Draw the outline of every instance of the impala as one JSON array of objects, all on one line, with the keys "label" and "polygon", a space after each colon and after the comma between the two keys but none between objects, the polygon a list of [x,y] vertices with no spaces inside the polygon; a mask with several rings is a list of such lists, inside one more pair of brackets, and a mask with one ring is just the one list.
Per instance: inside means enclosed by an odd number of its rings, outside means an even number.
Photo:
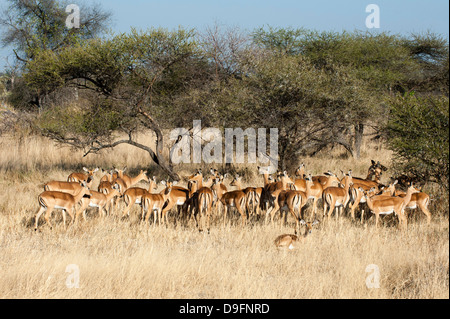
[{"label": "impala", "polygon": [[312,212],[315,217],[316,215],[317,204],[318,200],[322,198],[323,191],[328,188],[339,183],[339,180],[335,174],[331,172],[327,172],[327,179],[325,184],[321,184],[320,182],[314,182],[310,173],[307,178],[314,183],[305,183],[305,189],[297,189],[305,192],[308,201],[313,198],[313,208]]},{"label": "impala", "polygon": [[[352,179],[351,172],[350,172],[344,176],[344,187],[329,187],[325,189],[322,194],[323,204],[323,214],[330,218],[332,213],[333,213],[335,208],[339,209],[345,209],[350,199],[350,195],[349,190],[351,185],[353,184]],[[326,209],[328,205],[329,211],[328,209],[328,214],[326,214]],[[336,217],[337,219],[340,213],[336,212]]]},{"label": "impala", "polygon": [[[278,202],[281,219],[281,227],[284,221],[287,217],[287,213],[283,220],[283,216],[284,212],[290,212],[294,219],[296,223],[295,234],[297,234],[297,229],[299,229],[299,223],[302,218],[302,209],[306,203],[307,199],[306,194],[302,191],[292,190],[287,191],[282,191],[278,197]],[[298,210],[298,215],[296,214],[295,210]],[[312,182],[313,181],[307,181]]]},{"label": "impala", "polygon": [[[203,216],[206,215],[207,219],[207,227],[208,235],[210,232],[210,220],[211,210],[213,199],[213,194],[211,189],[203,186],[203,176],[201,170],[199,170],[189,178],[190,184],[195,183],[197,191],[192,195],[192,206],[194,210],[194,215],[197,226],[201,233],[203,227],[202,224]],[[200,218],[200,223],[198,222]]]},{"label": "impala", "polygon": [[[354,204],[350,205],[351,216],[354,221],[355,217],[355,211],[357,207],[358,207],[360,203],[366,203],[366,198],[365,200],[364,192],[360,191],[360,188],[367,192],[371,189],[373,189],[365,184],[363,184],[353,181],[353,184],[350,190],[353,203]],[[385,195],[389,193],[393,194],[393,191],[395,191],[395,186],[397,183],[397,181],[393,182],[395,183],[390,184],[390,186],[386,189],[382,190],[383,194]],[[361,209],[361,222],[363,222],[364,214],[364,209]],[[374,193],[379,188],[373,188]]]},{"label": "impala", "polygon": [[99,169],[100,168],[96,168],[92,170],[90,170],[85,167],[83,167],[83,170],[87,173],[79,173],[75,172],[70,174],[68,177],[67,181],[70,182],[76,182],[81,183],[79,182],[85,181],[88,187],[91,187],[92,185],[93,180],[93,176]]},{"label": "impala", "polygon": [[145,215],[145,222],[148,222],[150,216],[152,211],[154,214],[154,220],[156,225],[156,219],[159,218],[159,225],[161,225],[161,218],[162,210],[172,190],[173,185],[176,183],[162,181],[161,183],[166,187],[158,194],[153,194],[148,192],[142,196],[142,219]]},{"label": "impala", "polygon": [[[245,211],[246,199],[246,195],[244,191],[240,189],[231,191],[224,193],[221,199],[221,203],[223,204],[224,208],[224,225],[227,218],[228,213],[232,207],[235,207],[241,216],[243,227],[247,221],[247,215]],[[236,186],[236,178],[239,178],[239,175],[236,175],[235,179],[230,184],[230,186]]]},{"label": "impala", "polygon": [[[62,192],[70,194],[74,196],[78,194],[81,190],[82,191],[83,187],[80,183],[76,182],[69,182],[53,181],[44,185],[44,190],[47,191],[53,191]],[[88,186],[86,182],[85,183],[86,187]]]},{"label": "impala", "polygon": [[98,187],[98,192],[105,194],[103,195],[107,195],[114,191],[114,195],[115,194],[109,202],[109,208],[108,210],[110,215],[114,214],[113,213],[113,207],[116,206],[117,208],[118,201],[118,197],[123,195],[123,191],[120,190],[124,189],[118,184],[117,189],[114,189],[114,184],[108,181],[101,181]]},{"label": "impala", "polygon": [[[406,204],[406,208],[411,209],[417,209],[418,206],[422,212],[427,216],[427,223],[430,224],[431,220],[431,214],[429,210],[428,209],[428,205],[430,200],[430,196],[427,194],[423,192],[418,192],[420,193],[416,193],[412,194],[411,199],[407,205]],[[401,197],[405,197],[406,193],[402,191],[398,190],[393,190],[395,191],[394,192],[390,194]]]},{"label": "impala", "polygon": [[368,193],[369,192],[365,192],[366,201],[370,209],[376,216],[376,227],[378,227],[379,214],[390,214],[395,212],[398,217],[399,221],[399,228],[407,229],[407,219],[405,215],[404,210],[406,206],[409,202],[411,198],[412,194],[420,192],[411,184],[407,191],[406,195],[403,197],[390,197],[382,199],[376,200],[372,200]]},{"label": "impala", "polygon": [[102,182],[108,181],[106,182],[112,182],[117,178],[119,177],[117,171],[115,174],[115,169],[109,170],[111,171],[105,171],[107,170],[102,169],[102,173],[106,174],[102,176],[100,180],[100,184]]},{"label": "impala", "polygon": [[[280,249],[287,249],[292,250],[297,248],[300,241],[300,238],[296,235],[288,234],[284,234],[286,235],[281,235],[276,238],[274,242],[276,247]],[[303,236],[303,241],[310,234],[312,233],[312,228],[319,223],[318,219],[313,222],[306,222],[302,219],[300,222],[301,225],[305,225],[307,227]]]},{"label": "impala", "polygon": [[368,170],[368,174],[366,178],[366,180],[372,180],[372,179],[375,175],[375,182],[380,183],[381,177],[383,172],[388,170],[388,168],[384,166],[379,162],[381,161],[376,162],[373,160],[371,160],[371,165]]},{"label": "impala", "polygon": [[246,208],[249,213],[249,215],[255,214],[259,217],[260,211],[260,204],[261,196],[263,191],[263,187],[246,187],[244,190],[242,187],[242,178],[238,175],[236,175],[235,179],[234,179],[230,185],[230,186],[234,186],[239,190],[243,190],[246,196]]},{"label": "impala", "polygon": [[293,182],[288,175],[286,171],[281,175],[281,181],[269,184],[265,187],[265,191],[267,195],[269,202],[270,206],[266,213],[266,222],[269,214],[271,215],[271,221],[273,224],[273,220],[275,213],[279,210],[278,201],[278,197],[282,191],[286,191],[288,189],[288,185],[292,185]]},{"label": "impala", "polygon": [[74,222],[75,212],[75,206],[85,195],[89,196],[90,192],[89,189],[83,180],[79,185],[83,188],[75,196],[68,193],[61,192],[57,191],[45,191],[38,196],[38,201],[40,207],[35,219],[35,231],[38,227],[38,222],[41,215],[45,212],[44,218],[52,230],[52,225],[49,219],[53,210],[56,209],[62,209],[64,225],[64,229],[66,229],[66,212],[68,212]]},{"label": "impala", "polygon": [[[100,192],[94,191],[90,191],[90,197],[82,197],[81,202],[81,206],[77,213],[74,220],[77,220],[79,215],[83,212],[83,217],[86,222],[87,218],[85,213],[88,207],[97,207],[98,209],[99,215],[106,216],[108,212],[107,205],[111,203],[112,199],[119,194],[118,189],[113,189],[106,194]],[[112,205],[110,205],[109,214],[111,214]]]},{"label": "impala", "polygon": [[[379,191],[380,184],[376,181],[355,177],[352,176],[352,180],[354,184],[358,184],[363,186],[366,188],[375,188],[378,193]],[[342,184],[344,184],[345,176],[344,176],[340,182]]]},{"label": "impala", "polygon": [[222,196],[228,191],[227,187],[222,183],[219,177],[216,177],[214,183],[211,188],[213,192],[214,198],[214,202],[213,206],[215,207],[216,213],[218,215],[220,215],[220,212],[219,205],[222,205],[221,200]]},{"label": "impala", "polygon": [[123,169],[122,171],[118,171],[116,170],[118,173],[119,178],[121,178],[125,183],[127,189],[137,184],[141,181],[145,181],[150,182],[148,177],[147,175],[147,171],[140,170],[140,172],[137,176],[133,177],[131,177],[123,173]]},{"label": "impala", "polygon": [[[162,216],[162,223],[163,222],[168,219],[167,214],[174,206],[177,206],[178,216],[180,216],[184,219],[187,214],[187,210],[188,202],[190,194],[189,190],[180,186],[176,186],[176,181],[172,185],[172,189],[167,199],[167,205],[163,207],[161,212]],[[167,189],[167,184],[166,187]]]},{"label": "impala", "polygon": [[142,196],[147,194],[157,189],[157,185],[156,178],[154,175],[153,180],[149,180],[149,185],[148,190],[142,188],[136,187],[128,188],[123,194],[123,199],[125,204],[127,205],[122,215],[122,218],[129,214],[129,212],[131,208],[134,204],[138,204],[142,205]]}]

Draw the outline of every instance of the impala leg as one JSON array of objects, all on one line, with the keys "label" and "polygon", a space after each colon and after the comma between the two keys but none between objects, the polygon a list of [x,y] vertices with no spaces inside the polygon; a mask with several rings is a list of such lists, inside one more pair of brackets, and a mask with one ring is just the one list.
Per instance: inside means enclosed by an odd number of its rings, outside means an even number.
[{"label": "impala leg", "polygon": [[69,215],[71,218],[71,223],[73,223],[75,219],[75,216],[73,212],[75,211],[75,206],[71,209],[73,210],[68,210],[66,211]]},{"label": "impala leg", "polygon": [[124,210],[122,216],[122,218],[125,218],[126,215],[129,215],[129,212],[133,204],[133,203],[130,199],[130,202]]},{"label": "impala leg", "polygon": [[330,207],[329,205],[329,210],[327,215],[327,219],[329,219],[334,211],[335,207],[335,202],[331,202]]},{"label": "impala leg", "polygon": [[44,216],[44,217],[50,228],[51,229],[53,228],[51,223],[50,221],[50,217],[53,210],[53,207],[48,207],[45,215]]},{"label": "impala leg", "polygon": [[45,207],[41,206],[37,214],[36,213],[35,222],[35,230],[37,230],[38,226],[38,222],[40,217],[47,209]]},{"label": "impala leg", "polygon": [[229,207],[228,205],[224,205],[224,213],[223,217],[224,217],[223,221],[223,225],[225,228],[228,212]]},{"label": "impala leg", "polygon": [[62,210],[63,220],[64,230],[66,230],[66,209],[64,209]]},{"label": "impala leg", "polygon": [[419,204],[419,207],[423,213],[427,216],[427,224],[430,224],[431,222],[431,214],[427,207],[423,204]]}]

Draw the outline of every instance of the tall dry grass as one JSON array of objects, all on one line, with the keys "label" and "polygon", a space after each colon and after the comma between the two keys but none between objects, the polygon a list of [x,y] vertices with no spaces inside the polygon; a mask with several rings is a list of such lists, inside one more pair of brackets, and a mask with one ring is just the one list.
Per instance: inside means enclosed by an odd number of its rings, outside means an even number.
[{"label": "tall dry grass", "polygon": [[[346,217],[321,223],[296,251],[277,251],[272,242],[279,234],[293,232],[293,221],[290,217],[288,226],[280,229],[279,220],[273,226],[255,222],[242,229],[236,215],[230,224],[223,226],[219,219],[213,221],[211,234],[198,233],[192,220],[187,227],[172,223],[168,228],[155,225],[145,225],[139,222],[137,206],[129,219],[121,220],[117,215],[100,218],[95,210],[89,211],[87,223],[81,220],[64,231],[60,212],[55,212],[52,218],[56,221],[53,230],[41,223],[38,233],[32,228],[37,207],[37,197],[46,181],[53,179],[65,180],[72,170],[86,166],[118,167],[127,165],[131,170],[150,166],[145,153],[125,146],[116,150],[82,158],[82,152],[60,147],[40,137],[31,137],[20,142],[14,138],[0,137],[0,176],[0,297],[5,298],[235,298],[427,298],[449,298],[449,231],[448,208],[433,202],[431,225],[426,225],[426,219],[418,213],[411,214],[407,233],[398,232],[396,218],[384,218],[382,226],[376,231],[371,218],[366,224],[352,222]],[[335,171],[353,169],[356,175],[364,176],[372,158],[389,165],[391,154],[380,146],[368,143],[364,147],[361,162],[345,158],[339,148],[315,158],[302,159],[311,173],[317,174],[329,169]],[[367,266],[372,264],[378,267],[380,275],[380,288],[368,288],[365,280],[372,274],[366,271]],[[69,265],[75,265],[79,271],[79,288],[67,288],[73,273]],[[262,178],[255,174],[248,184],[262,184]],[[181,173],[190,173],[193,167],[177,167]],[[241,170],[253,172],[252,167],[237,167]]]}]

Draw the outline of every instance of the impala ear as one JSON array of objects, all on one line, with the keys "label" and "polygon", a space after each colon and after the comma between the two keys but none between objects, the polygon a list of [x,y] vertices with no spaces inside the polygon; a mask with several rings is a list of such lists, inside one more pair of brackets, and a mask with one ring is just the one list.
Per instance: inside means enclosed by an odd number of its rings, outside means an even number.
[{"label": "impala ear", "polygon": [[302,219],[301,218],[300,223],[301,225],[305,225],[307,223]]},{"label": "impala ear", "polygon": [[318,224],[321,222],[319,220],[315,220],[312,224],[313,226]]},{"label": "impala ear", "polygon": [[398,184],[398,180],[395,180],[393,184],[394,185]]},{"label": "impala ear", "polygon": [[87,172],[89,172],[89,170],[85,167],[83,167],[83,170]]},{"label": "impala ear", "polygon": [[163,180],[161,182],[162,185],[167,186],[167,182]]},{"label": "impala ear", "polygon": [[174,181],[172,184],[172,186],[176,186],[178,183],[178,181]]}]

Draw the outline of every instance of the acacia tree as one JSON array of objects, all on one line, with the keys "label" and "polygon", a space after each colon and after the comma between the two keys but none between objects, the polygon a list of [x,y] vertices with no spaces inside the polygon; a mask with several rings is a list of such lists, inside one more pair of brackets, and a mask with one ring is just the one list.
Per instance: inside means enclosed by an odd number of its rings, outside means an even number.
[{"label": "acacia tree", "polygon": [[278,128],[279,134],[279,153],[281,169],[286,169],[296,164],[295,160],[298,156],[318,149],[324,146],[324,140],[328,143],[338,143],[345,146],[347,150],[352,151],[351,142],[346,140],[345,131],[359,117],[363,116],[366,106],[370,105],[371,97],[365,93],[364,83],[350,76],[345,68],[336,66],[331,70],[324,70],[315,67],[308,58],[281,53],[265,52],[259,52],[249,57],[243,66],[246,76],[241,80],[234,80],[235,90],[231,92],[238,106],[234,111],[236,117],[256,127]]},{"label": "acacia tree", "polygon": [[[2,32],[0,37],[1,43],[4,47],[11,47],[15,55],[15,62],[21,70],[30,62],[34,60],[42,52],[49,51],[58,52],[79,42],[99,36],[105,31],[110,21],[111,14],[103,9],[99,4],[89,5],[79,3],[80,15],[80,23],[79,28],[67,28],[66,23],[67,16],[66,6],[72,2],[56,0],[9,0],[0,9],[0,27]],[[19,72],[16,84],[11,90],[9,102],[17,108],[34,111],[40,110],[47,96],[38,91],[30,92],[26,84],[21,78]]]},{"label": "acacia tree", "polygon": [[[84,148],[87,154],[124,144],[128,144],[146,151],[154,162],[167,172],[171,178],[178,180],[178,175],[174,173],[170,163],[164,156],[164,139],[162,131],[161,120],[164,116],[163,109],[169,106],[163,101],[168,87],[183,84],[172,80],[172,72],[195,57],[196,45],[193,39],[193,31],[181,29],[170,31],[162,29],[152,29],[144,32],[133,30],[128,34],[122,34],[106,40],[98,39],[85,42],[58,52],[48,50],[43,52],[27,65],[27,71],[24,77],[29,86],[33,89],[48,93],[67,87],[76,87],[84,93],[81,104],[74,108],[51,108],[42,117],[41,126],[45,135],[61,142]],[[156,148],[136,142],[136,133],[142,130],[150,130],[156,134]],[[117,133],[126,134],[127,138],[117,138]]]},{"label": "acacia tree", "polygon": [[[383,97],[398,91],[404,92],[408,90],[407,85],[408,81],[419,73],[420,67],[405,44],[404,39],[397,36],[384,33],[374,34],[359,32],[321,32],[305,29],[279,28],[268,27],[255,30],[253,36],[256,44],[269,50],[293,56],[300,56],[307,57],[315,67],[325,70],[332,70],[337,67],[345,68],[348,76],[366,83],[365,91],[372,95],[371,104],[366,106],[362,109],[354,109],[358,113],[350,129],[344,126],[340,136],[348,135],[343,145],[356,158],[360,158],[360,149],[365,128],[369,124],[379,132],[379,126],[378,119],[382,119],[381,114],[385,114],[386,110]],[[333,140],[323,140],[323,145],[337,142]]]}]

